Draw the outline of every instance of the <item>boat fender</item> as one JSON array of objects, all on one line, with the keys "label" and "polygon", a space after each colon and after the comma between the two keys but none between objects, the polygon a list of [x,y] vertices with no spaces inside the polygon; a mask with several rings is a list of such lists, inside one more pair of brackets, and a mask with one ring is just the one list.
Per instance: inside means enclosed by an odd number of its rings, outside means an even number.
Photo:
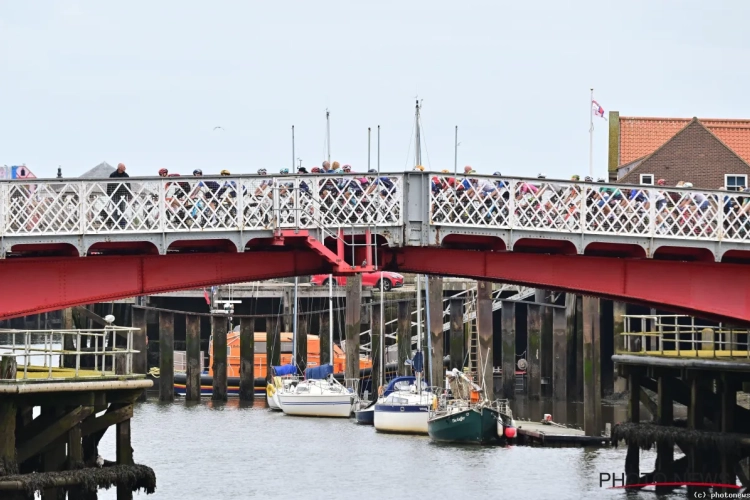
[{"label": "boat fender", "polygon": [[438,401],[436,397],[433,397],[432,404],[432,410],[435,411],[437,410],[438,405]]},{"label": "boat fender", "polygon": [[508,439],[514,439],[516,436],[516,431],[515,427],[513,427],[507,426],[509,427],[505,427],[504,432],[505,437]]},{"label": "boat fender", "polygon": [[378,389],[378,394],[379,396],[383,396],[384,392],[384,388],[381,384]]},{"label": "boat fender", "polygon": [[266,388],[267,396],[270,398],[272,398],[276,391],[275,387],[271,384],[267,384],[267,390]]}]

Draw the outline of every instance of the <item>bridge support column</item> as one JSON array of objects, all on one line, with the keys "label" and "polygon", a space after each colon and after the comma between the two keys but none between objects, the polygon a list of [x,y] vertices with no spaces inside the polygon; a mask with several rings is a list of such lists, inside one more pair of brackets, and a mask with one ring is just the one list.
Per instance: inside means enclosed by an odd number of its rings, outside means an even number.
[{"label": "bridge support column", "polygon": [[477,313],[478,357],[477,361],[479,365],[477,371],[479,380],[481,380],[487,397],[494,400],[494,385],[492,355],[493,336],[492,283],[483,281],[477,281]]},{"label": "bridge support column", "polygon": [[227,316],[212,316],[213,330],[213,377],[212,400],[217,401],[227,401]]},{"label": "bridge support column", "polygon": [[[630,388],[628,399],[628,421],[636,424],[640,422],[640,403],[641,381],[641,371],[633,367],[628,367],[628,384]],[[638,484],[640,480],[639,447],[635,442],[628,444],[625,464],[626,484]]]},{"label": "bridge support column", "polygon": [[541,389],[541,396],[546,397],[551,396],[551,387],[553,372],[553,307],[547,306],[542,306],[541,311],[541,341],[540,345],[541,349],[541,377],[542,381],[547,381],[547,384],[542,384]]},{"label": "bridge support column", "polygon": [[567,323],[566,310],[559,308],[553,308],[553,345],[552,349],[553,353],[553,374],[550,380],[552,387],[552,394],[554,399],[560,401],[566,401],[568,394],[568,360]]},{"label": "bridge support column", "polygon": [[[625,352],[625,337],[623,334],[625,330],[624,317],[626,313],[626,303],[618,301],[613,301],[613,324],[614,346],[614,352]],[[613,391],[615,394],[625,392],[627,389],[627,378],[619,375],[618,374],[617,370],[615,370]]]},{"label": "bridge support column", "polygon": [[345,322],[345,341],[346,364],[345,377],[348,387],[359,390],[355,385],[360,378],[360,366],[359,362],[361,319],[361,275],[358,274],[347,278],[346,293]]},{"label": "bridge support column", "polygon": [[[702,430],[704,427],[704,418],[705,414],[704,410],[705,402],[703,391],[704,381],[698,373],[694,372],[689,372],[687,378],[690,388],[690,400],[688,410],[687,428],[691,430]],[[701,474],[703,467],[703,458],[699,449],[694,446],[689,446],[687,450],[683,450],[688,457],[688,474]],[[696,498],[696,492],[704,492],[708,489],[700,487],[688,486],[688,498]]]},{"label": "bridge support column", "polygon": [[[673,426],[673,398],[671,388],[671,382],[665,374],[658,377],[657,386],[657,410],[656,420],[659,425],[668,426]],[[672,482],[674,470],[674,444],[657,443],[657,455],[655,473],[663,475],[659,478],[661,482]],[[667,488],[665,489],[657,487],[656,489],[658,493],[667,493],[674,488]]]},{"label": "bridge support column", "polygon": [[159,400],[166,402],[174,401],[174,317],[173,313],[161,311],[159,314],[159,358],[160,362],[159,385]]},{"label": "bridge support column", "polygon": [[[430,385],[443,388],[444,384],[445,369],[444,364],[443,310],[443,282],[441,277],[435,276],[429,276],[428,281],[430,316],[430,330],[431,352],[429,352],[430,361],[429,364],[431,372],[430,377]],[[492,367],[491,359],[487,367]]]},{"label": "bridge support column", "polygon": [[253,401],[255,389],[254,384],[255,378],[254,365],[255,347],[254,343],[255,327],[255,318],[241,318],[240,327],[240,374],[239,397],[241,401]]},{"label": "bridge support column", "polygon": [[381,384],[380,379],[381,370],[385,370],[385,366],[381,366],[380,360],[381,356],[381,335],[383,335],[383,326],[380,321],[380,317],[382,305],[379,303],[373,303],[372,310],[371,333],[371,356],[372,362],[370,400],[375,402],[378,397],[378,389]]},{"label": "bridge support column", "polygon": [[333,362],[330,358],[330,350],[332,341],[330,333],[330,326],[329,311],[320,313],[319,320],[319,327],[318,331],[320,350],[320,365],[333,364]]},{"label": "bridge support column", "polygon": [[200,317],[192,315],[185,315],[186,335],[186,356],[187,360],[186,381],[186,401],[200,401],[201,392],[200,345]]},{"label": "bridge support column", "polygon": [[450,303],[450,369],[458,369],[459,371],[463,369],[465,354],[464,347],[466,343],[463,324],[464,306],[464,300],[461,298],[451,298]]},{"label": "bridge support column", "polygon": [[583,296],[583,353],[584,369],[583,373],[584,389],[584,430],[587,436],[599,436],[602,429],[601,402],[601,371],[600,348],[600,306],[598,297]]},{"label": "bridge support column", "polygon": [[530,303],[527,307],[527,358],[528,362],[527,375],[527,395],[529,399],[535,400],[540,398],[541,394],[541,387],[542,349],[541,345],[542,329],[542,306]]},{"label": "bridge support column", "polygon": [[502,302],[501,310],[502,362],[502,377],[503,397],[509,399],[515,399],[515,368],[516,364],[515,360],[516,342],[515,313],[515,303],[511,302]]},{"label": "bridge support column", "polygon": [[398,375],[407,376],[411,374],[411,368],[405,364],[406,360],[410,359],[411,355],[411,302],[407,300],[398,301],[397,340],[398,362]]},{"label": "bridge support column", "polygon": [[[730,433],[734,431],[735,409],[737,397],[736,396],[737,385],[731,375],[723,373],[719,384],[720,394],[720,432]],[[738,460],[737,456],[722,451],[721,458],[721,482],[727,484],[735,484],[737,477],[734,467]],[[734,490],[724,489],[724,492],[729,492]]]},{"label": "bridge support column", "polygon": [[308,344],[309,322],[309,314],[298,314],[297,337],[297,351],[296,360],[298,368],[303,375],[307,367],[308,359]]},{"label": "bridge support column", "polygon": [[280,352],[281,348],[280,333],[280,320],[278,316],[270,316],[266,318],[266,358],[267,362],[266,371],[266,378],[269,382],[272,380],[273,374],[272,366],[279,366],[281,358]]}]

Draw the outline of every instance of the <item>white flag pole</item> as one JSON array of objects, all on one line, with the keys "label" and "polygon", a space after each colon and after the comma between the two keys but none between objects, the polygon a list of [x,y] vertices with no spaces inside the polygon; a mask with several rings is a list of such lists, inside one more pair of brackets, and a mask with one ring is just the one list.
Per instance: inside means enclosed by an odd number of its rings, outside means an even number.
[{"label": "white flag pole", "polygon": [[590,124],[590,137],[589,160],[589,175],[593,178],[593,129],[594,131],[593,122],[593,88],[591,88],[590,102],[589,106]]}]

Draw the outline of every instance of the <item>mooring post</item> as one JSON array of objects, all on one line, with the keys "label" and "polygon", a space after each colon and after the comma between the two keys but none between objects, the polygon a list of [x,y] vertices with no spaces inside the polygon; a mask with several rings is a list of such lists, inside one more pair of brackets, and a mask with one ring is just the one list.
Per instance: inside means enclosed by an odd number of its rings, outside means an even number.
[{"label": "mooring post", "polygon": [[463,298],[450,298],[450,362],[449,369],[454,369],[463,370],[465,355],[465,334],[463,326],[464,306],[464,302]]},{"label": "mooring post", "polygon": [[[657,402],[656,419],[658,424],[664,426],[673,426],[673,398],[671,390],[670,381],[666,375],[663,374],[658,377],[657,386]],[[655,472],[664,475],[660,482],[672,482],[674,470],[674,444],[661,442],[657,444],[657,457],[656,462],[657,466]],[[656,489],[657,494],[666,493],[673,490],[673,487],[661,488],[657,486]]]},{"label": "mooring post", "polygon": [[[430,330],[429,334],[431,343],[430,362],[429,364],[431,372],[430,379],[430,385],[443,388],[444,384],[445,371],[444,362],[443,305],[443,282],[442,277],[436,276],[428,276],[428,282],[429,298]],[[492,368],[492,362],[490,358],[488,368]]]},{"label": "mooring post", "polygon": [[[625,331],[625,326],[626,304],[623,302],[613,301],[613,324],[614,346],[614,353],[622,353],[626,351],[625,346],[626,346],[624,333]],[[619,376],[615,371],[614,378],[615,376],[613,391],[616,394],[624,392],[627,390],[627,378]]]},{"label": "mooring post", "polygon": [[542,381],[546,380],[548,385],[542,384],[542,396],[545,397],[551,396],[551,390],[550,386],[553,373],[553,307],[544,304],[541,309],[541,316],[542,320],[541,327],[541,375]]},{"label": "mooring post", "polygon": [[380,360],[381,354],[381,335],[383,335],[383,326],[380,321],[381,303],[373,303],[371,329],[371,358],[372,362],[370,391],[369,395],[371,401],[376,401],[378,397],[378,391],[380,383],[380,371],[386,368],[381,366]]},{"label": "mooring post", "polygon": [[567,397],[579,401],[581,399],[576,399],[577,393],[578,378],[576,369],[577,367],[576,331],[577,327],[576,306],[576,296],[570,293],[566,293],[565,298],[566,337],[567,365],[567,377],[565,382],[567,386]]},{"label": "mooring post", "polygon": [[601,436],[602,425],[601,410],[601,373],[600,350],[600,331],[599,298],[584,295],[583,300],[583,350],[584,368],[583,372],[584,388],[584,430],[587,436]]},{"label": "mooring post", "polygon": [[174,400],[174,316],[172,312],[159,311],[159,358],[160,362],[159,385],[159,401],[170,402]]},{"label": "mooring post", "polygon": [[266,367],[266,378],[269,383],[273,377],[273,366],[279,366],[281,363],[281,359],[280,320],[278,316],[270,316],[266,318],[266,358],[267,362]]},{"label": "mooring post", "polygon": [[200,342],[200,317],[193,315],[185,315],[186,335],[186,355],[187,359],[186,382],[186,401],[200,401],[201,393]]},{"label": "mooring post", "polygon": [[529,399],[535,400],[540,398],[541,394],[541,354],[542,318],[542,306],[534,304],[528,304],[527,309],[527,358],[528,362],[527,375],[528,384],[527,389],[527,395]]},{"label": "mooring post", "polygon": [[[720,431],[723,433],[730,433],[734,431],[735,410],[737,398],[737,386],[732,374],[724,372],[721,376],[719,387],[720,393]],[[725,484],[736,484],[737,476],[735,470],[735,465],[738,461],[738,456],[721,450],[721,482]],[[723,492],[731,492],[736,490],[724,488]]]},{"label": "mooring post", "polygon": [[[686,377],[690,387],[690,399],[688,409],[687,430],[703,430],[704,411],[705,401],[702,394],[702,386],[703,376],[695,371],[689,371]],[[688,446],[688,450],[684,450],[688,458],[688,474],[692,474],[699,477],[702,472],[703,462],[700,450],[695,446]],[[702,492],[706,492],[707,488],[696,486],[688,486],[688,498],[698,498],[695,493]]]},{"label": "mooring post", "polygon": [[501,310],[502,364],[502,377],[503,397],[509,399],[515,399],[515,373],[516,363],[515,359],[516,347],[516,333],[515,302],[502,302]]},{"label": "mooring post", "polygon": [[240,327],[240,376],[239,397],[241,401],[253,401],[254,397],[254,381],[255,379],[254,366],[255,344],[254,346],[255,323],[255,318],[241,318]]},{"label": "mooring post", "polygon": [[[133,465],[133,452],[131,444],[131,431],[130,418],[116,424],[116,452],[118,465]],[[131,487],[125,484],[117,484],[117,500],[132,500],[133,494]]]},{"label": "mooring post", "polygon": [[227,401],[227,334],[227,317],[222,315],[216,315],[212,317],[213,343],[213,364],[212,368],[213,374],[212,400],[217,401]]},{"label": "mooring post", "polygon": [[576,354],[575,359],[576,365],[575,369],[576,387],[576,401],[583,401],[584,397],[584,365],[585,361],[584,357],[583,338],[583,325],[584,321],[583,306],[583,297],[577,294],[576,299],[576,331],[575,346]]},{"label": "mooring post", "polygon": [[330,337],[330,325],[329,312],[326,311],[319,314],[319,327],[318,331],[319,339],[320,365],[332,364],[330,357],[331,338]]},{"label": "mooring post", "polygon": [[[66,330],[72,330],[76,328],[73,320],[73,308],[66,308],[61,311],[61,329]],[[63,335],[63,349],[67,351],[73,351],[76,347],[75,345],[76,335]],[[74,368],[75,366],[75,355],[63,355],[63,367]]]},{"label": "mooring post", "polygon": [[[640,404],[641,374],[639,370],[633,367],[628,367],[628,384],[630,388],[628,399],[628,421],[636,424],[640,422]],[[628,444],[625,465],[626,485],[639,484],[640,479],[639,456],[639,448],[637,443],[632,442]]]},{"label": "mooring post", "polygon": [[360,346],[361,312],[361,293],[362,289],[361,284],[361,275],[358,274],[347,278],[346,291],[345,322],[345,346],[346,362],[345,377],[350,383],[355,380],[359,380],[360,374],[359,354]]},{"label": "mooring post", "polygon": [[147,351],[147,333],[146,310],[137,308],[133,308],[131,327],[139,329],[133,332],[133,341],[132,339],[133,350],[139,351],[133,354],[132,365],[133,372],[137,374],[146,374],[148,370],[147,365],[148,352]]},{"label": "mooring post", "polygon": [[550,381],[552,385],[552,393],[554,400],[563,401],[567,400],[568,390],[568,359],[567,324],[566,309],[558,308],[553,308],[553,369],[552,367],[553,374]]},{"label": "mooring post", "polygon": [[398,375],[407,376],[411,374],[411,368],[405,363],[411,356],[411,307],[410,309],[411,302],[408,300],[402,300],[398,302],[397,325],[397,340],[398,362]]},{"label": "mooring post", "polygon": [[297,347],[297,355],[296,359],[297,365],[301,373],[304,374],[308,363],[308,344],[309,322],[309,314],[298,314],[297,339],[296,343]]},{"label": "mooring post", "polygon": [[[9,397],[0,399],[0,476],[10,475],[18,473],[18,465],[16,461],[16,428],[17,404],[15,399]],[[3,356],[0,360],[0,378],[7,380],[15,380],[17,376],[17,366],[15,357],[9,356]]]},{"label": "mooring post", "polygon": [[292,287],[284,286],[282,292],[283,325],[283,332],[289,332],[293,331],[292,321],[293,322],[292,316],[293,308],[293,291]]}]

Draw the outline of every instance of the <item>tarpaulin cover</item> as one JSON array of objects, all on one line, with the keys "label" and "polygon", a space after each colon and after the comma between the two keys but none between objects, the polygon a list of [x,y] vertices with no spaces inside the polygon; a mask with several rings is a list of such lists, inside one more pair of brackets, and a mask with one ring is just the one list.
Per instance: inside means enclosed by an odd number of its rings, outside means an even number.
[{"label": "tarpaulin cover", "polygon": [[297,373],[296,367],[292,365],[285,365],[281,366],[273,366],[274,373],[278,376],[293,375]]},{"label": "tarpaulin cover", "polygon": [[325,379],[329,375],[333,374],[333,366],[329,364],[318,366],[306,369],[305,374],[306,379]]}]

